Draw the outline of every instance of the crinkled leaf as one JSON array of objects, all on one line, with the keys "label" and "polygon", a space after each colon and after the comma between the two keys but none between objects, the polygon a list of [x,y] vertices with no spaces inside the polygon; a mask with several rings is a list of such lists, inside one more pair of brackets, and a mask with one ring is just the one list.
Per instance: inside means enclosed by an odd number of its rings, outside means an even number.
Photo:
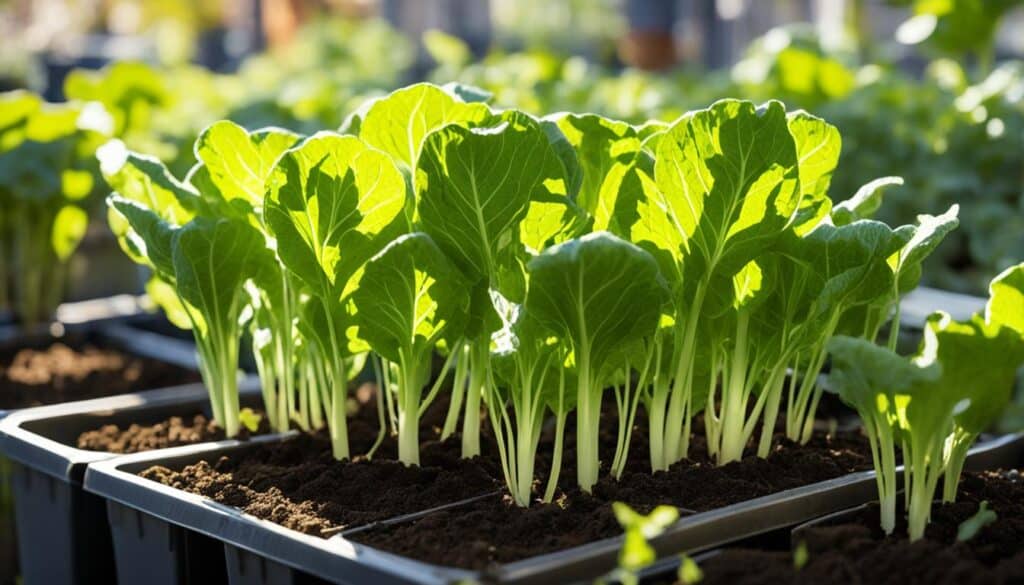
[{"label": "crinkled leaf", "polygon": [[276,128],[267,128],[250,132],[230,121],[223,120],[215,123],[204,130],[197,139],[195,146],[196,155],[206,170],[214,194],[202,189],[204,197],[214,197],[229,202],[240,199],[246,203],[257,213],[261,210],[266,190],[266,183],[279,156],[298,141],[300,137],[292,132]]},{"label": "crinkled leaf", "polygon": [[399,217],[405,202],[405,185],[402,176],[388,156],[367,146],[357,138],[324,132],[316,134],[282,155],[270,181],[264,214],[269,229],[276,239],[278,255],[286,267],[319,294],[333,288],[339,295],[359,267],[387,242],[379,236]]},{"label": "crinkled leaf", "polygon": [[804,233],[812,228],[831,211],[831,200],[827,195],[832,176],[838,162],[841,146],[841,139],[837,129],[823,120],[801,111],[790,113],[787,117],[789,130],[795,144],[798,158],[801,201],[795,226],[798,233]]}]

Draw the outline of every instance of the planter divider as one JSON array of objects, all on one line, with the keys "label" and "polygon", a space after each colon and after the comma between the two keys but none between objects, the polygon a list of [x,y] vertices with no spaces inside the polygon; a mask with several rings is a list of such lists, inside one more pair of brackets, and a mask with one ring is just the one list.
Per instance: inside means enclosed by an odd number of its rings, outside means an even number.
[{"label": "planter divider", "polygon": [[[1024,433],[995,438],[987,445],[979,445],[972,452],[965,464],[965,470],[974,471],[1017,465],[1024,460]],[[719,555],[724,549],[720,547],[728,543],[722,543],[715,547],[708,549],[676,551],[666,558],[662,558],[640,571],[639,575],[642,580],[652,580],[663,581],[666,576],[673,574],[678,568],[680,563],[679,554],[698,553],[691,556],[699,566],[705,561]],[[789,532],[791,543],[794,547],[799,541],[801,533],[807,529],[823,525],[838,524],[857,517],[858,513],[877,500],[877,492],[875,497],[856,505],[843,508],[805,520],[791,527]],[[897,504],[902,513],[903,505],[903,497],[897,499]],[[902,466],[899,466],[898,482],[902,483]]]},{"label": "planter divider", "polygon": [[[153,465],[180,466],[234,447],[214,444],[132,455],[89,465],[85,485],[89,491],[225,542],[228,568],[232,584],[292,584],[301,582],[302,573],[285,571],[275,565],[286,565],[334,583],[449,583],[467,579],[489,582],[524,584],[589,580],[614,568],[622,541],[619,536],[570,549],[502,565],[483,572],[437,566],[360,545],[345,537],[367,530],[382,529],[398,521],[409,522],[430,512],[425,511],[408,518],[383,521],[325,539],[295,532],[269,521],[257,519],[197,495],[138,477],[137,473]],[[732,542],[774,530],[791,527],[809,519],[872,501],[877,493],[873,471],[864,471],[682,518],[652,542],[660,557],[708,550]],[[968,459],[968,468],[990,467],[1015,461],[1024,450],[1024,437],[1016,435],[996,437],[975,447]]]}]

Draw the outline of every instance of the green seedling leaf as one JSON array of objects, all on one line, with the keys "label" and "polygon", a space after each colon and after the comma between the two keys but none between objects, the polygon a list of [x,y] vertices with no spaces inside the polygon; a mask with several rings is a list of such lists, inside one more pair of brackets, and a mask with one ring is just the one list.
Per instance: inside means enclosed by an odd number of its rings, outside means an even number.
[{"label": "green seedling leaf", "polygon": [[961,523],[958,528],[957,535],[958,542],[966,542],[972,539],[986,526],[995,522],[998,518],[997,512],[989,509],[987,501],[982,501],[979,505],[978,511],[975,515]]},{"label": "green seedling leaf", "polygon": [[256,433],[259,429],[260,423],[263,417],[252,409],[247,407],[241,409],[239,413],[239,422],[251,433]]},{"label": "green seedling leaf", "polygon": [[861,219],[870,219],[881,206],[884,193],[887,188],[894,185],[904,185],[903,177],[890,176],[876,179],[860,187],[852,197],[836,205],[832,211],[831,216],[834,223],[840,226],[848,224]]},{"label": "green seedling leaf", "polygon": [[809,561],[809,554],[806,542],[801,540],[793,552],[793,565],[795,570],[800,571],[806,566]]},{"label": "green seedling leaf", "polygon": [[689,556],[685,554],[681,556],[680,566],[677,573],[677,579],[683,585],[695,585],[699,583],[703,580],[703,572],[695,561]]}]

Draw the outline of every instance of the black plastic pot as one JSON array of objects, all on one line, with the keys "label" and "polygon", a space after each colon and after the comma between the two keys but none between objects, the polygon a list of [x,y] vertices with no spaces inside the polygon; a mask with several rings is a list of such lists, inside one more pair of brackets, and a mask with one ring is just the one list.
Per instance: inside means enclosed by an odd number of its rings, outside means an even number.
[{"label": "black plastic pot", "polygon": [[[18,411],[0,422],[0,449],[12,461],[15,510],[23,580],[27,584],[115,583],[113,556],[104,500],[83,490],[82,485],[87,465],[117,456],[109,453],[80,450],[72,446],[80,433],[108,424],[154,423],[172,416],[208,412],[208,392],[202,383]],[[240,390],[244,406],[258,406],[261,399],[257,380],[249,379],[242,383]]]},{"label": "black plastic pot", "polygon": [[[300,583],[310,575],[335,583],[378,583],[427,584],[450,583],[467,580],[519,584],[566,582],[591,579],[614,569],[622,541],[619,537],[508,564],[482,573],[431,565],[357,544],[347,537],[364,530],[378,530],[399,522],[412,522],[429,512],[353,530],[325,539],[300,534],[273,523],[248,516],[239,511],[140,477],[136,473],[155,464],[176,467],[224,453],[226,448],[211,444],[179,450],[133,455],[90,465],[86,477],[86,489],[122,505],[224,541],[231,583],[286,584]],[[702,551],[775,530],[787,528],[816,517],[869,502],[876,497],[875,473],[867,471],[684,517],[650,543],[662,557]],[[972,449],[968,466],[988,467],[1015,460],[1024,449],[1024,438],[1005,435]]]}]

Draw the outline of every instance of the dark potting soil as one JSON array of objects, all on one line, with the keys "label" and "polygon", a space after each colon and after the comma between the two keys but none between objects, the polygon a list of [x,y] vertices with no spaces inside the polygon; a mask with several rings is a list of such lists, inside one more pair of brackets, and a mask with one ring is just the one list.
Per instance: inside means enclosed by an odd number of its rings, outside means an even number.
[{"label": "dark potting soil", "polygon": [[[935,505],[924,539],[911,543],[906,539],[905,525],[899,525],[892,536],[885,537],[880,528],[877,507],[869,507],[854,520],[838,525],[811,528],[802,534],[808,553],[808,561],[800,570],[794,569],[792,553],[740,549],[726,550],[702,563],[703,585],[759,585],[841,583],[909,585],[923,584],[991,585],[1024,583],[1024,477],[1016,470],[963,474],[956,503]],[[987,501],[997,515],[996,521],[986,526],[971,540],[957,543],[957,531],[960,524],[977,513],[980,501]]]},{"label": "dark potting soil", "polygon": [[277,443],[259,446],[237,458],[222,457],[212,464],[202,461],[176,472],[159,466],[144,470],[142,476],[240,509],[245,512],[307,534],[327,537],[342,530],[493,492],[499,488],[490,471],[475,461],[460,458],[460,445],[449,441],[422,444],[420,466],[408,466],[390,459],[357,457],[352,461],[339,462],[333,458],[328,435],[322,432],[302,435]]},{"label": "dark potting soil", "polygon": [[199,374],[177,366],[152,359],[132,355],[108,348],[101,348],[88,344],[76,346],[58,342],[42,348],[26,348],[0,353],[0,409],[21,408],[110,396],[131,392],[196,382],[200,380]]},{"label": "dark potting soil", "polygon": [[[575,484],[575,424],[570,416],[567,426],[559,493],[555,503],[523,509],[496,495],[448,512],[436,512],[416,522],[351,534],[354,540],[433,563],[479,569],[495,562],[508,562],[622,534],[610,507],[613,501],[624,501],[643,513],[662,503],[698,510],[707,510],[779,491],[829,479],[871,467],[868,442],[855,433],[817,434],[807,446],[794,445],[777,435],[775,448],[767,459],[752,457],[719,468],[709,459],[699,433],[694,436],[690,458],[654,475],[649,472],[646,425],[642,411],[634,428],[629,463],[620,482],[603,475],[591,496],[578,491]],[[326,433],[305,434],[282,442],[256,446],[243,455],[190,465],[176,470],[156,466],[141,473],[144,477],[242,509],[247,513],[308,534],[330,536],[338,531],[409,513],[422,511],[500,489],[504,485],[495,447],[485,419],[482,424],[482,456],[467,460],[461,459],[459,436],[440,442],[437,437],[448,404],[443,393],[423,417],[421,429],[421,466],[409,468],[396,462],[397,443],[388,436],[371,462],[362,456],[376,440],[378,425],[373,393],[357,391],[359,406],[348,419],[352,462],[334,461]],[[606,404],[600,440],[602,461],[610,462],[616,442],[617,421],[611,404]],[[537,462],[537,477],[547,479],[553,433],[549,428],[542,437]],[[543,482],[537,481],[536,492],[544,491]]]},{"label": "dark potting soil", "polygon": [[603,474],[590,496],[569,485],[575,476],[575,467],[564,465],[561,476],[569,479],[558,483],[564,488],[552,504],[534,503],[529,509],[516,506],[507,498],[492,498],[447,511],[435,513],[417,521],[353,534],[352,540],[378,548],[435,564],[481,570],[494,563],[505,563],[560,550],[621,534],[622,530],[614,516],[611,504],[619,500],[644,513],[663,503],[697,511],[706,511],[764,495],[841,476],[871,466],[868,445],[856,435],[845,434],[834,438],[817,434],[808,445],[799,446],[777,437],[778,445],[766,460],[751,456],[719,468],[707,458],[702,442],[691,446],[691,458],[680,462],[663,472],[650,473],[646,459],[631,460],[620,481]]},{"label": "dark potting soil", "polygon": [[420,467],[409,467],[397,462],[397,441],[387,435],[371,461],[365,456],[377,439],[379,430],[373,384],[365,384],[355,392],[348,421],[349,442],[353,461],[339,462],[333,458],[328,432],[304,433],[280,442],[256,446],[238,458],[223,457],[213,462],[202,461],[177,470],[156,466],[141,472],[143,477],[203,496],[304,533],[326,537],[345,529],[499,491],[500,463],[490,457],[462,458],[460,440],[437,441],[438,430],[443,423],[448,401],[439,398],[422,417]]},{"label": "dark potting soil", "polygon": [[[173,416],[166,420],[150,425],[133,424],[123,429],[115,424],[104,425],[98,429],[84,432],[79,435],[75,446],[80,449],[122,454],[133,453],[226,439],[225,431],[215,422],[202,413],[189,417]],[[252,435],[264,434],[271,431],[265,418],[261,418],[259,426],[254,433],[244,427],[237,438],[244,439]]]}]

